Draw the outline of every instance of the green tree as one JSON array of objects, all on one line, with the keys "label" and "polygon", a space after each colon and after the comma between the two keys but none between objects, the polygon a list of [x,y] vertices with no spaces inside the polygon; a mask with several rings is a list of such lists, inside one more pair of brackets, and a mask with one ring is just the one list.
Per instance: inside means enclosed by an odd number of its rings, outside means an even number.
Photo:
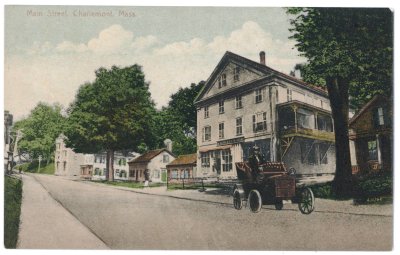
[{"label": "green tree", "polygon": [[16,134],[17,130],[21,130],[23,134],[22,138],[18,141],[18,149],[20,152],[27,153],[34,159],[40,155],[49,162],[52,158],[55,148],[54,144],[57,137],[62,132],[65,120],[61,113],[62,107],[58,104],[50,105],[40,102],[31,112],[28,117],[15,123],[13,130]]},{"label": "green tree", "polygon": [[66,144],[77,152],[86,153],[96,153],[102,151],[107,151],[107,156],[106,160],[107,168],[107,180],[113,180],[114,176],[114,152],[117,150],[136,150],[144,146],[153,146],[153,116],[155,113],[154,105],[149,90],[149,85],[145,80],[145,76],[139,64],[127,67],[121,68],[112,65],[111,69],[100,68],[95,72],[96,78],[94,82],[84,84],[79,90],[74,101],[71,105],[68,111],[69,114],[65,134],[67,137]]},{"label": "green tree", "polygon": [[303,77],[308,82],[314,82],[321,86],[326,86],[330,100],[334,122],[336,157],[336,172],[333,187],[334,192],[341,197],[351,195],[352,185],[352,178],[350,158],[348,129],[349,93],[358,105],[363,104],[376,93],[384,93],[391,96],[392,92],[393,36],[393,15],[389,9],[365,8],[289,8],[287,13],[294,15],[291,21],[293,37],[297,42],[296,47],[308,60],[303,69]]},{"label": "green tree", "polygon": [[177,155],[187,154],[196,152],[196,140],[197,118],[197,110],[193,103],[196,96],[204,84],[204,81],[197,84],[192,83],[189,87],[181,88],[175,93],[171,95],[170,100],[167,107],[165,107],[155,114],[155,123],[157,123],[156,127],[157,141],[158,146],[164,146],[163,141],[168,138],[172,140],[173,144],[173,153]]}]

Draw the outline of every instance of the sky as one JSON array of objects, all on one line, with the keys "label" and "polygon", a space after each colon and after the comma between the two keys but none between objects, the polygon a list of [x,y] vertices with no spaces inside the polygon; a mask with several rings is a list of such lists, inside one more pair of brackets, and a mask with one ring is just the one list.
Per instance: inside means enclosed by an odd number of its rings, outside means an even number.
[{"label": "sky", "polygon": [[[11,112],[16,120],[26,117],[39,101],[51,104],[59,103],[66,108],[73,100],[80,85],[95,80],[94,71],[101,67],[110,68],[113,64],[121,67],[137,64],[142,66],[147,80],[150,84],[150,92],[158,108],[167,105],[170,96],[180,88],[207,79],[223,55],[228,50],[258,62],[260,50],[266,51],[266,65],[289,74],[294,65],[305,61],[294,47],[295,42],[289,39],[289,18],[283,8],[229,7],[172,7],[52,6],[5,6],[5,86],[4,97],[5,109]],[[102,17],[89,16],[97,11],[106,15]]]}]

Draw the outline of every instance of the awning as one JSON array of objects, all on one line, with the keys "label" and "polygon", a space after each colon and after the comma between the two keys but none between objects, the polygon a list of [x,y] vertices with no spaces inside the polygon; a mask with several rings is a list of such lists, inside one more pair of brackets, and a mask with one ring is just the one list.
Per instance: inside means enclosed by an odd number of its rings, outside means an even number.
[{"label": "awning", "polygon": [[199,148],[199,152],[205,152],[219,150],[229,149],[234,145],[226,145],[222,146],[211,146]]}]

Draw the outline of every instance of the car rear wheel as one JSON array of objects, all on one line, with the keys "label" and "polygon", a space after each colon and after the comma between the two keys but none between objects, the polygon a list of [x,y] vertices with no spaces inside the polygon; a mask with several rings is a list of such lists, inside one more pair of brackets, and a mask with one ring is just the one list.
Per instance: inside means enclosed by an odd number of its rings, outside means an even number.
[{"label": "car rear wheel", "polygon": [[242,209],[242,201],[239,190],[237,189],[235,189],[233,193],[233,204],[235,209],[240,210]]}]

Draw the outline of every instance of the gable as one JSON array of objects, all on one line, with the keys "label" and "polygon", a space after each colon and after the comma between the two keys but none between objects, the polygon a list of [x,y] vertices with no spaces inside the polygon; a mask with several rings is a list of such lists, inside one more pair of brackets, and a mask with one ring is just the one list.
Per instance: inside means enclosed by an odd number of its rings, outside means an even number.
[{"label": "gable", "polygon": [[381,108],[382,120],[384,126],[387,127],[391,125],[392,119],[393,114],[390,100],[382,96],[377,95],[361,108],[359,112],[349,121],[349,125],[354,131],[359,132],[366,132],[375,130],[377,128],[376,126],[379,121],[378,108]]},{"label": "gable", "polygon": [[[289,82],[294,85],[320,95],[327,97],[327,90],[308,84],[303,81],[289,75],[284,74],[269,67],[264,64],[259,63],[243,57],[228,51],[227,51],[219,62],[195,99],[195,105],[203,101],[211,98],[233,88],[240,88],[241,85],[248,84],[262,80],[265,78],[276,76],[275,77]],[[235,67],[241,67],[241,72],[239,81],[234,81],[234,71]],[[218,81],[223,75],[225,76],[226,85],[220,86]]]},{"label": "gable", "polygon": [[240,85],[260,78],[263,74],[258,71],[231,61],[226,64],[226,65],[219,73],[211,84],[210,88],[206,92],[204,98],[210,97],[214,95],[225,91],[233,87],[241,86]]}]

